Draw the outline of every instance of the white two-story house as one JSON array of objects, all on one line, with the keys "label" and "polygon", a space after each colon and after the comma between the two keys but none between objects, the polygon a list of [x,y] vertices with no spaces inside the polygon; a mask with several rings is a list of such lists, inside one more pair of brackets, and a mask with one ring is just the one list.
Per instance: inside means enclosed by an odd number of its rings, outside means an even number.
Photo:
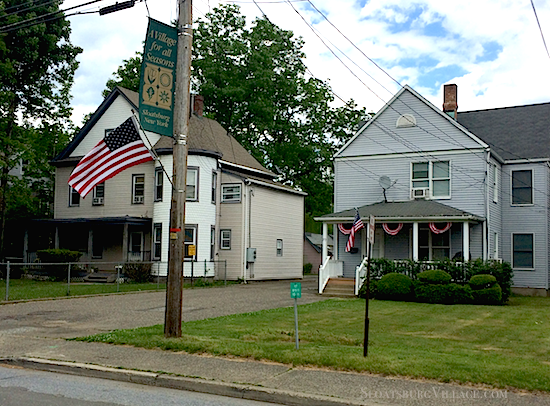
[{"label": "white two-story house", "polygon": [[[319,217],[326,236],[329,224],[342,224],[349,230],[357,208],[364,223],[368,224],[371,216],[375,219],[373,258],[425,260],[447,258],[504,260],[511,263],[514,271],[513,285],[516,291],[547,295],[550,282],[549,261],[550,129],[550,103],[458,113],[456,85],[445,85],[443,111],[437,108],[409,86],[404,87],[334,156],[335,180],[334,203],[336,212]],[[356,237],[355,248],[346,253],[345,248],[348,237],[334,227],[334,256],[329,259],[325,248],[324,263],[333,267],[335,275],[353,278],[357,267],[366,255],[366,230],[361,230]]]},{"label": "white two-story house", "polygon": [[[191,276],[192,268],[196,275],[214,276],[221,278],[246,280],[300,278],[303,271],[303,237],[304,193],[274,181],[275,175],[264,167],[215,121],[202,116],[202,97],[193,97],[194,111],[191,115],[187,169],[185,228],[185,276]],[[50,232],[49,246],[82,251],[81,262],[97,263],[98,269],[113,267],[100,264],[133,261],[155,262],[161,276],[167,273],[169,241],[173,139],[153,133],[140,131],[144,144],[155,152],[156,160],[131,167],[98,186],[83,200],[67,183],[70,174],[79,160],[109,132],[118,126],[138,110],[138,93],[117,86],[106,99],[70,144],[51,162],[56,168],[54,219],[34,222]],[[48,239],[33,232],[30,226],[25,246],[27,258],[37,249],[48,248]]]}]

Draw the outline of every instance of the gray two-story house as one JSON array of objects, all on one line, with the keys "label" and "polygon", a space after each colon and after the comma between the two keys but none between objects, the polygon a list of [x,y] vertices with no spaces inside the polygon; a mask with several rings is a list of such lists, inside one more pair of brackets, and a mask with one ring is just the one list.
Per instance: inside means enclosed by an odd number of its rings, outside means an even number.
[{"label": "gray two-story house", "polygon": [[[334,212],[320,217],[326,237],[329,224],[343,224],[344,231],[353,222],[357,208],[363,221],[368,225],[371,215],[376,220],[372,256],[393,259],[432,260],[445,258],[505,260],[511,263],[514,271],[513,285],[516,291],[547,295],[550,281],[549,264],[549,248],[550,130],[550,103],[470,112],[458,112],[456,85],[445,85],[443,110],[437,108],[409,86],[404,87],[336,153],[334,159],[335,177]],[[355,278],[356,269],[366,255],[366,232],[363,228],[356,237],[354,250],[344,251],[348,238],[334,226],[334,255],[329,259],[325,248],[322,269],[321,291],[329,277],[341,276]]]}]

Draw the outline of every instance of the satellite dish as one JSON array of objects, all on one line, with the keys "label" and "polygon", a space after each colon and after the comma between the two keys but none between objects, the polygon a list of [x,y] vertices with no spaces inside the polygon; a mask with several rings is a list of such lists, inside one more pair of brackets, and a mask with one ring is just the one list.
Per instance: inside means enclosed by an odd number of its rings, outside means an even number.
[{"label": "satellite dish", "polygon": [[379,178],[379,184],[384,190],[389,189],[392,185],[391,179],[387,176],[384,175]]}]

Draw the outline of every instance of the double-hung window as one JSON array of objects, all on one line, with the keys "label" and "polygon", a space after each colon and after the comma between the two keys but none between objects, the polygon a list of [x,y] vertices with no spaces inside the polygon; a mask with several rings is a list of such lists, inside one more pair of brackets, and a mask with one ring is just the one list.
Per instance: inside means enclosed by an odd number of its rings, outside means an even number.
[{"label": "double-hung window", "polygon": [[283,240],[281,239],[277,239],[276,242],[276,254],[278,257],[282,257],[283,255]]},{"label": "double-hung window", "polygon": [[[450,256],[450,231],[439,234],[432,233],[429,228],[419,228],[419,258],[422,260],[437,260],[451,257]],[[440,226],[437,222],[435,226]]]},{"label": "double-hung window", "polygon": [[161,167],[159,167],[155,169],[155,201],[162,201],[163,197],[163,175],[164,177],[163,171]]},{"label": "double-hung window", "polygon": [[230,250],[231,248],[231,230],[221,230],[220,233],[220,248],[223,250]]},{"label": "double-hung window", "polygon": [[413,198],[421,197],[442,198],[450,198],[450,161],[431,161],[429,162],[418,162],[412,163],[411,178],[412,190],[411,194]]},{"label": "double-hung window", "polygon": [[511,180],[512,184],[512,205],[529,205],[533,204],[533,170],[517,170],[512,172]]},{"label": "double-hung window", "polygon": [[162,223],[155,223],[153,229],[153,260],[160,260],[161,258],[162,240]]},{"label": "double-hung window", "polygon": [[211,201],[214,205],[216,203],[217,187],[217,172],[213,171],[212,174],[212,180],[211,197]]},{"label": "double-hung window", "polygon": [[132,180],[132,204],[143,204],[144,202],[145,175],[141,174],[139,175],[133,175]]},{"label": "double-hung window", "polygon": [[239,203],[241,200],[241,184],[227,184],[222,186],[222,203]]},{"label": "double-hung window", "polygon": [[78,207],[80,202],[80,194],[73,188],[69,186],[69,207]]},{"label": "double-hung window", "polygon": [[514,269],[534,269],[534,234],[512,234],[513,256],[512,260]]},{"label": "double-hung window", "polygon": [[186,201],[198,201],[198,180],[199,168],[192,168],[188,167],[187,171],[186,192]]},{"label": "double-hung window", "polygon": [[100,206],[104,204],[105,190],[105,186],[104,182],[95,186],[93,190],[93,194],[92,205],[95,206]]},{"label": "double-hung window", "polygon": [[[185,259],[190,260],[195,260],[197,253],[196,240],[197,242],[197,227],[195,226],[186,225],[185,230],[184,244],[185,246]],[[193,256],[190,252],[190,247],[191,245],[195,247],[195,253]]]}]

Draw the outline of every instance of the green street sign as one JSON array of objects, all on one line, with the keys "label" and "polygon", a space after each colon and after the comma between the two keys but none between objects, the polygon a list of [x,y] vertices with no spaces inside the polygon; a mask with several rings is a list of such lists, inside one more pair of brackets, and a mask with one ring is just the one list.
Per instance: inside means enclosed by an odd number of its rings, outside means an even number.
[{"label": "green street sign", "polygon": [[291,282],[290,285],[290,290],[291,298],[301,298],[301,283],[299,282]]},{"label": "green street sign", "polygon": [[176,73],[177,49],[177,29],[152,19],[149,20],[144,50],[144,58],[141,70],[139,111],[140,123],[145,130],[168,136],[173,137],[173,104]]}]

